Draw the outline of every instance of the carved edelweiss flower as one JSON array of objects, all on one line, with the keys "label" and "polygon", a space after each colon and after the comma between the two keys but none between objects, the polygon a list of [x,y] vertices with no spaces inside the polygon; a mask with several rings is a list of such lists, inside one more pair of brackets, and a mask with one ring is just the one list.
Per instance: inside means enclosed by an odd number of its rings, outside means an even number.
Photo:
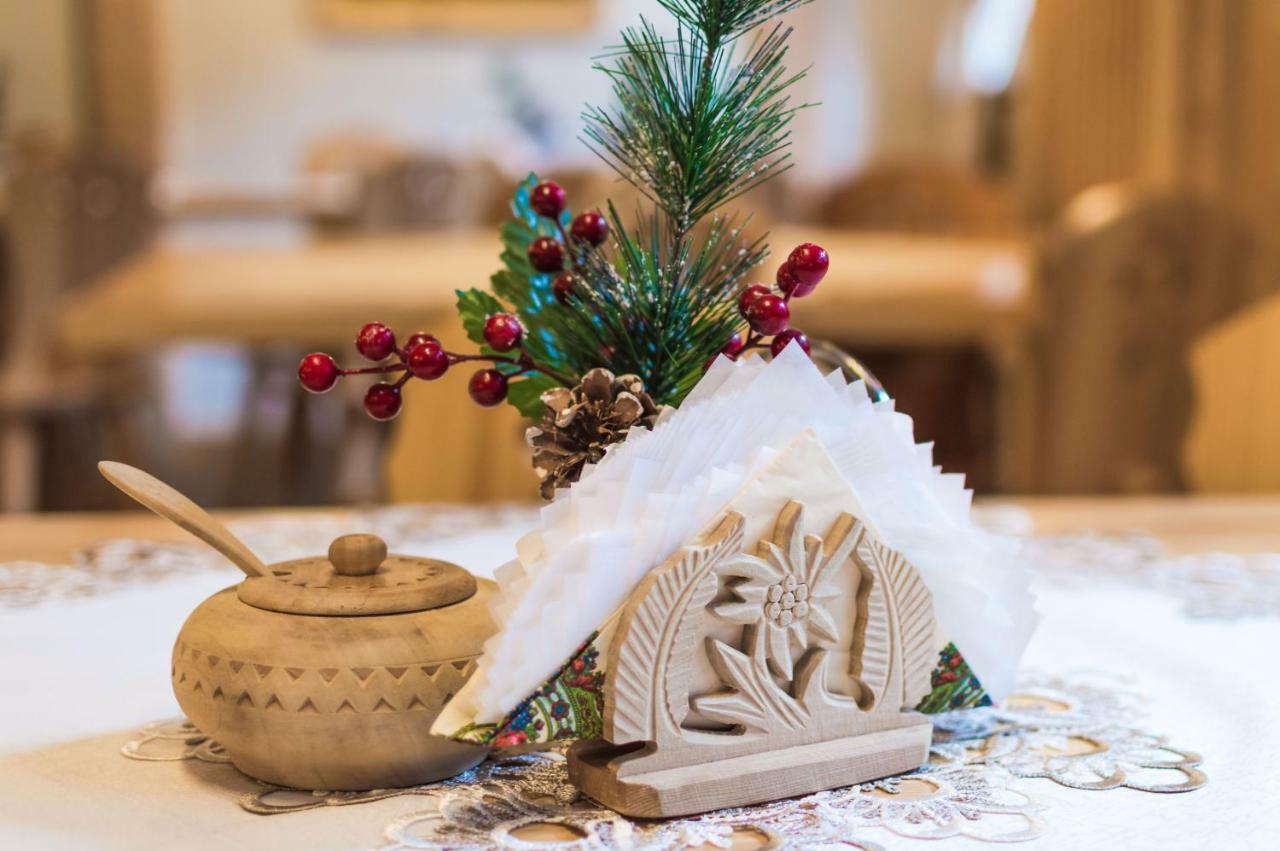
[{"label": "carved edelweiss flower", "polygon": [[730,621],[764,630],[769,665],[774,674],[791,680],[794,662],[792,647],[797,642],[802,652],[812,644],[830,646],[838,642],[838,625],[829,607],[841,594],[835,583],[839,567],[849,556],[856,542],[851,530],[827,543],[817,536],[802,536],[802,509],[798,503],[792,503],[779,519],[774,541],[760,541],[756,555],[744,553],[726,560],[719,569],[720,575],[732,577],[727,586],[734,598],[712,605],[715,614]]}]

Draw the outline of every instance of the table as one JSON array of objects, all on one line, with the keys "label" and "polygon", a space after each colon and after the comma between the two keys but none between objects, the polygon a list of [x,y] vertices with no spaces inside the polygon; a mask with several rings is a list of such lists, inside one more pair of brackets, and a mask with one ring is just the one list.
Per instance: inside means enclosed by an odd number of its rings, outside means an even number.
[{"label": "table", "polygon": [[[291,248],[233,249],[154,248],[69,298],[60,313],[59,332],[84,357],[126,352],[172,340],[211,339],[259,343],[347,341],[364,317],[375,317],[400,329],[452,322],[455,289],[485,285],[498,266],[500,246],[494,229],[470,230],[397,236],[362,237],[306,243]],[[1025,325],[1032,313],[1034,298],[1030,248],[1025,241],[883,234],[785,228],[770,235],[776,253],[806,240],[826,245],[833,259],[830,275],[816,294],[797,307],[797,318],[811,333],[881,343],[930,345],[988,340],[995,330]]]},{"label": "table", "polygon": [[[1026,510],[1029,522],[1036,532],[1051,534],[1088,530],[1105,533],[1121,533],[1140,529],[1159,538],[1169,552],[1177,554],[1218,550],[1237,553],[1280,552],[1280,496],[1264,495],[1240,496],[1199,495],[1195,496],[1103,497],[1025,497],[1013,500],[978,499],[978,509],[992,512],[1009,508]],[[186,542],[190,536],[167,521],[147,512],[117,512],[22,514],[0,514],[0,563],[30,560],[59,566],[70,561],[76,552],[103,540],[129,538],[161,542]],[[271,517],[293,518],[302,521],[314,518],[350,516],[352,512],[338,509],[274,509],[215,512],[220,519],[233,524]]]},{"label": "table", "polygon": [[[969,788],[937,801],[921,823],[887,813],[855,833],[868,847],[949,849],[989,847],[974,836],[1002,818],[1025,818],[1033,848],[1127,847],[1140,848],[1267,847],[1277,806],[1280,692],[1268,674],[1280,626],[1280,497],[1127,499],[1034,499],[979,504],[981,521],[1006,530],[1051,534],[1030,540],[1043,621],[1023,667],[1038,670],[1040,704],[1060,702],[1082,718],[1107,721],[1091,739],[1040,731],[1033,753],[1060,779],[1026,778],[1027,766],[1014,760],[996,764],[1025,772],[993,802]],[[150,764],[124,760],[118,750],[144,722],[176,713],[166,679],[168,647],[187,611],[212,590],[237,580],[239,572],[215,559],[196,562],[179,531],[148,515],[0,516],[0,591],[11,577],[4,565],[23,558],[65,565],[85,546],[113,538],[144,538],[167,543],[178,567],[167,571],[152,552],[149,579],[16,609],[0,607],[0,640],[11,652],[0,672],[0,689],[12,699],[0,703],[0,844],[5,847],[202,848],[402,848],[428,826],[428,798],[394,797],[349,807],[334,799],[284,795],[279,806],[322,805],[312,813],[259,817],[235,807],[236,796],[272,796],[227,767],[196,760]],[[402,548],[459,560],[483,575],[504,558],[533,515],[528,507],[469,509],[401,505],[387,509],[244,512],[224,516],[269,560],[300,554],[333,534],[368,527],[403,540]],[[1160,748],[1156,735],[1191,762],[1185,777],[1204,771],[1210,782],[1194,792],[1162,795],[1140,790],[1143,749]],[[1088,792],[1068,787],[1062,765],[1084,757],[1129,776],[1130,787]],[[1253,594],[1230,598],[1236,606],[1263,603],[1257,612],[1194,610],[1239,578],[1240,561],[1203,556],[1208,550],[1249,554]],[[937,827],[948,812],[959,835],[925,844],[904,837],[914,829]],[[1103,750],[1087,758],[1067,751],[1091,740]],[[76,565],[33,568],[43,576],[83,570]],[[733,837],[740,847],[753,847],[749,831]],[[862,803],[894,798],[871,789]],[[1006,708],[1015,715],[1036,710],[1020,704]]]},{"label": "table", "polygon": [[[167,341],[218,340],[264,345],[328,346],[345,352],[360,323],[375,318],[401,330],[424,328],[456,341],[455,289],[485,285],[498,266],[499,242],[493,228],[396,236],[369,236],[306,243],[286,248],[228,249],[156,247],[68,298],[60,311],[58,331],[72,356],[98,359],[146,352]],[[931,347],[973,345],[983,350],[997,373],[997,475],[1002,491],[1016,491],[1028,483],[1034,430],[1033,387],[1026,347],[1036,309],[1033,249],[1027,240],[878,233],[791,227],[774,230],[769,239],[777,255],[806,240],[824,244],[834,259],[828,277],[814,295],[795,304],[795,324],[812,335],[859,346]],[[472,415],[465,426],[450,427],[456,433],[476,430]]]}]

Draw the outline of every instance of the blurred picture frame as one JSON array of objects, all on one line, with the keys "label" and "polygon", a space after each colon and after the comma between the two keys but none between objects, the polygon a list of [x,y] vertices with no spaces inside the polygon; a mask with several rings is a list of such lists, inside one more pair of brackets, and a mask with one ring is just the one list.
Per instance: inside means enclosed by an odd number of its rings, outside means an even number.
[{"label": "blurred picture frame", "polygon": [[585,29],[594,23],[598,0],[312,0],[321,26],[329,31],[359,34],[399,34],[419,32],[440,32],[464,34],[530,34],[568,32]]}]

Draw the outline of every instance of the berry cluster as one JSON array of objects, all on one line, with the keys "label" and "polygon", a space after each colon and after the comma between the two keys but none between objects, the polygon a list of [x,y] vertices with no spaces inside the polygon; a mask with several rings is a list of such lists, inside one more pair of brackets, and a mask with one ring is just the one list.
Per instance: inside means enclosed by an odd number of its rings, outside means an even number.
[{"label": "berry cluster", "polygon": [[[539,216],[551,220],[560,234],[560,239],[550,236],[541,236],[531,242],[527,251],[529,262],[538,273],[557,274],[552,285],[554,296],[563,304],[568,304],[576,289],[577,278],[573,272],[565,269],[566,254],[565,247],[589,250],[601,246],[608,239],[609,225],[605,217],[596,210],[584,211],[573,218],[567,232],[561,223],[561,217],[566,207],[566,194],[564,189],[551,180],[536,184],[530,195],[530,205]],[[577,258],[572,256],[575,266]]]},{"label": "berry cluster", "polygon": [[[354,343],[361,356],[379,365],[370,367],[345,369],[339,368],[334,358],[326,353],[313,353],[303,357],[298,370],[299,381],[305,389],[313,393],[323,393],[331,390],[342,376],[358,374],[399,374],[395,381],[381,381],[369,387],[364,398],[364,409],[371,418],[380,421],[392,420],[402,408],[402,388],[412,377],[429,381],[442,377],[454,364],[475,361],[490,362],[496,366],[481,369],[472,375],[468,387],[471,398],[481,406],[494,406],[506,399],[509,378],[531,371],[541,371],[570,387],[573,383],[549,369],[535,363],[522,346],[524,330],[518,319],[509,313],[495,313],[488,317],[484,326],[484,337],[490,348],[498,352],[514,352],[512,356],[477,354],[470,355],[446,351],[436,337],[425,332],[415,332],[398,348],[395,333],[387,326],[376,321],[362,327]],[[495,368],[499,363],[512,365],[505,373]]]},{"label": "berry cluster", "polygon": [[[829,256],[823,248],[813,243],[805,243],[794,249],[776,273],[776,291],[767,285],[755,284],[748,286],[740,295],[738,305],[740,313],[750,328],[746,338],[739,332],[735,332],[719,352],[733,360],[749,349],[768,348],[775,357],[789,344],[795,342],[808,354],[811,346],[807,337],[801,330],[790,328],[790,300],[810,295],[826,275],[829,265]],[[714,361],[714,355],[706,364],[707,369]],[[772,337],[767,344],[764,339]]]},{"label": "berry cluster", "polygon": [[[446,351],[435,336],[421,331],[413,334],[399,347],[393,330],[378,321],[364,325],[356,339],[357,351],[378,366],[349,369],[340,369],[332,355],[313,352],[302,359],[297,374],[303,387],[314,394],[328,392],[344,375],[363,374],[399,375],[396,380],[377,382],[367,390],[363,406],[370,417],[381,422],[395,418],[402,406],[402,388],[412,377],[431,381],[443,376],[454,363],[485,360],[496,365],[476,372],[468,384],[472,400],[485,407],[499,405],[507,396],[509,379],[533,371],[541,372],[570,388],[577,382],[535,362],[523,346],[524,328],[515,314],[497,312],[486,317],[482,335],[491,350],[512,355],[463,354]],[[526,252],[531,265],[540,273],[560,273],[553,283],[553,292],[560,301],[566,304],[574,292],[576,277],[565,269],[566,245],[575,253],[603,245],[609,234],[608,221],[597,211],[585,211],[572,220],[566,233],[560,219],[566,207],[566,191],[556,183],[547,180],[534,186],[529,202],[538,215],[553,221],[561,237],[543,236],[533,239]],[[496,368],[498,363],[510,365],[504,372]]]}]

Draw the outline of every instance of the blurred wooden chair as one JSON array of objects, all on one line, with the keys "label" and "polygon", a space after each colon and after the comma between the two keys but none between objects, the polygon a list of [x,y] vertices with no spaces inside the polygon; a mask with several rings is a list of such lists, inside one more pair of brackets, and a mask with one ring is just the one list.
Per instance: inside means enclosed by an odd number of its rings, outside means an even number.
[{"label": "blurred wooden chair", "polygon": [[1080,194],[1066,207],[1045,248],[1042,281],[1043,326],[1039,339],[1037,434],[1039,438],[1037,485],[1040,490],[1061,493],[1102,493],[1176,490],[1182,486],[1179,465],[1180,450],[1192,405],[1186,358],[1195,337],[1248,302],[1254,242],[1245,225],[1223,207],[1206,200],[1129,183],[1099,185]]},{"label": "blurred wooden chair", "polygon": [[490,199],[501,190],[501,172],[488,160],[460,162],[448,158],[429,155],[414,155],[370,175],[365,182],[356,211],[355,223],[362,230],[371,231],[454,228],[493,223],[487,220],[487,212],[492,206]]},{"label": "blurred wooden chair", "polygon": [[816,218],[824,225],[857,229],[971,236],[1004,236],[1020,231],[1015,204],[1009,191],[971,171],[942,163],[886,163],[873,166],[833,189],[819,206]]},{"label": "blurred wooden chair", "polygon": [[67,491],[66,484],[82,479],[79,463],[92,463],[100,453],[109,403],[126,399],[127,377],[86,366],[67,368],[54,332],[56,306],[62,297],[147,244],[157,221],[149,198],[149,176],[126,159],[100,147],[88,146],[71,149],[29,146],[14,153],[10,174],[7,219],[9,246],[5,273],[0,278],[0,299],[6,304],[0,367],[0,507],[15,509],[68,505],[97,508],[95,499]]},{"label": "blurred wooden chair", "polygon": [[1188,484],[1196,491],[1221,492],[1280,491],[1280,293],[1211,328],[1192,348],[1191,368],[1194,391],[1194,414],[1182,455]]},{"label": "blurred wooden chair", "polygon": [[[1006,484],[1012,474],[1001,469],[997,415],[999,378],[982,350],[944,346],[925,349],[884,346],[871,349],[855,340],[839,340],[864,358],[916,424],[917,439],[934,441],[936,460],[950,471],[965,471],[967,483],[982,493]],[[831,190],[817,205],[813,217],[824,226],[874,231],[966,237],[998,237],[1016,234],[1021,230],[1010,193],[972,171],[941,162],[884,162],[873,166]]]},{"label": "blurred wooden chair", "polygon": [[318,141],[309,150],[304,166],[308,188],[308,216],[322,234],[335,235],[352,232],[379,232],[422,229],[454,228],[495,223],[496,199],[507,192],[505,179],[496,165],[487,159],[461,160],[446,156],[414,152],[381,139],[344,135]]}]

